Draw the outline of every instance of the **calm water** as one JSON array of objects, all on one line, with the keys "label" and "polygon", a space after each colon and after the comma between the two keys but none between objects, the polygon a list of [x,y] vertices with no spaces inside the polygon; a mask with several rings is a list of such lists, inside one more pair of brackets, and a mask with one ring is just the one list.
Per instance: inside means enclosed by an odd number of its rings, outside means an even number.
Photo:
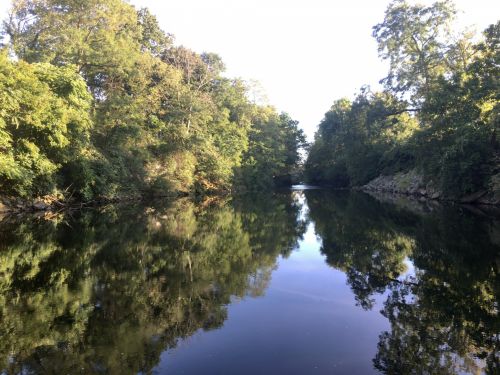
[{"label": "calm water", "polygon": [[476,214],[463,208],[424,206],[412,202],[384,203],[365,194],[296,189],[283,193],[196,204],[186,199],[134,207],[113,207],[50,218],[4,219],[0,224],[0,374],[414,374],[499,374],[500,322],[498,315],[500,295],[500,220],[491,214]]}]

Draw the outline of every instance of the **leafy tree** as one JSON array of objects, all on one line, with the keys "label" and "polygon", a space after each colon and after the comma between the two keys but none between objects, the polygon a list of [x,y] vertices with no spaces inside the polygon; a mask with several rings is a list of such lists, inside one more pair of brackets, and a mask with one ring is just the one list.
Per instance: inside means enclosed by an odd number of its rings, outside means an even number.
[{"label": "leafy tree", "polygon": [[148,52],[152,55],[160,58],[166,54],[169,49],[173,47],[173,36],[164,32],[161,28],[155,16],[150,12],[148,8],[141,8],[137,13],[138,23],[141,28],[141,36],[140,40],[142,52]]},{"label": "leafy tree", "polygon": [[253,120],[254,124],[249,133],[249,149],[243,156],[242,166],[239,177],[239,183],[247,189],[251,190],[273,186],[281,186],[291,183],[293,174],[297,172],[301,161],[300,150],[306,146],[306,141],[302,130],[298,128],[298,122],[292,120],[288,114],[284,113],[278,115],[272,107],[265,107],[257,111]]},{"label": "leafy tree", "polygon": [[324,183],[339,187],[355,186],[364,184],[381,173],[399,170],[412,164],[412,153],[405,147],[418,126],[412,117],[407,114],[398,100],[393,95],[386,93],[372,93],[366,87],[356,98],[354,102],[344,99],[336,101],[319,126],[317,133],[306,162],[306,175],[312,181],[318,183]]},{"label": "leafy tree", "polygon": [[485,31],[483,39],[473,44],[473,35],[467,32],[458,33],[458,37],[453,37],[451,27],[455,12],[453,4],[448,1],[441,1],[429,6],[411,5],[403,0],[394,0],[388,7],[383,22],[373,27],[373,34],[379,45],[380,56],[390,62],[389,75],[384,79],[386,92],[372,93],[364,87],[352,103],[347,100],[337,101],[320,124],[306,164],[306,177],[313,182],[343,187],[364,185],[377,176],[411,171],[421,174],[425,182],[440,190],[443,197],[457,199],[469,194],[486,191],[494,200],[499,198],[498,172],[499,144],[497,138],[499,124],[498,55],[498,24],[492,25]]},{"label": "leafy tree", "polygon": [[[0,185],[3,191],[24,196],[29,196],[51,192],[57,187],[56,183],[65,167],[71,164],[83,164],[94,152],[89,142],[90,132],[93,126],[91,112],[91,98],[84,82],[72,66],[57,68],[46,63],[31,65],[24,62],[11,62],[4,51],[0,56]],[[84,183],[74,187],[83,194],[87,193],[88,184]]]},{"label": "leafy tree", "polygon": [[28,62],[47,62],[57,65],[74,64],[86,80],[95,97],[103,99],[116,87],[116,79],[132,69],[138,52],[141,28],[138,23],[137,14],[133,7],[121,0],[94,0],[82,2],[77,0],[32,0],[14,2],[5,29],[10,38],[13,49],[18,57]]},{"label": "leafy tree", "polygon": [[429,91],[435,79],[446,72],[445,57],[449,49],[450,25],[456,12],[451,1],[439,1],[430,6],[418,5],[410,5],[406,0],[394,0],[387,8],[383,22],[373,27],[373,34],[379,45],[380,56],[390,62],[389,76],[384,79],[385,85],[396,93],[410,93],[414,101],[418,102],[422,95]]},{"label": "leafy tree", "polygon": [[[299,149],[305,144],[296,122],[289,118],[279,118],[275,111],[260,107],[249,100],[247,84],[239,80],[223,77],[224,65],[219,55],[206,52],[199,54],[185,47],[174,45],[172,36],[161,29],[156,18],[146,9],[138,10],[123,0],[93,0],[84,2],[73,0],[29,0],[14,2],[9,17],[4,24],[3,33],[9,41],[8,48],[20,63],[10,61],[5,52],[1,59],[9,66],[20,66],[40,72],[42,68],[65,75],[71,68],[76,80],[80,79],[78,90],[87,95],[81,103],[69,103],[79,107],[81,120],[88,123],[83,135],[71,134],[69,141],[58,139],[49,144],[53,149],[58,141],[59,153],[45,156],[48,146],[34,138],[13,150],[11,119],[1,123],[3,160],[6,184],[12,193],[28,197],[58,189],[85,200],[97,197],[112,198],[131,196],[224,192],[232,190],[244,166],[245,153],[252,147],[259,147],[251,135],[260,131],[259,112],[267,112],[276,124],[273,133],[274,146],[280,154],[270,161],[280,164],[264,166],[270,162],[261,158],[255,168],[272,170],[271,175],[277,178],[289,175],[299,164]],[[33,108],[46,93],[34,83],[24,83],[34,95],[17,96],[17,107]],[[55,106],[49,101],[38,108],[46,116],[62,116],[60,129],[66,119]],[[56,90],[64,85],[66,78],[50,77],[49,87],[59,96],[67,95]],[[12,116],[16,108],[9,101],[1,115]],[[17,151],[23,152],[23,163],[13,161]],[[3,86],[0,95],[9,97],[8,86]],[[44,126],[50,123],[48,118],[40,120]],[[68,107],[65,111],[76,113],[76,109]]]}]

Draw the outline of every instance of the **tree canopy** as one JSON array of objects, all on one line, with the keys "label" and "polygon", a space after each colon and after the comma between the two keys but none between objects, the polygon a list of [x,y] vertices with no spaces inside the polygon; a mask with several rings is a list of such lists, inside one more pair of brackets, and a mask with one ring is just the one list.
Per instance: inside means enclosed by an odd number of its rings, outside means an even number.
[{"label": "tree canopy", "polygon": [[499,125],[500,97],[499,74],[500,58],[498,41],[500,30],[500,22],[488,27],[481,38],[474,38],[470,33],[454,31],[452,26],[455,13],[454,5],[449,1],[440,1],[428,6],[411,4],[404,0],[394,0],[388,6],[384,20],[373,28],[373,35],[377,40],[381,57],[389,62],[389,75],[381,81],[385,86],[384,92],[374,92],[364,87],[354,100],[343,99],[335,102],[320,124],[306,162],[306,177],[313,182],[338,186],[361,186],[380,175],[387,175],[414,170],[423,175],[426,182],[431,183],[448,198],[455,198],[484,190],[494,191],[500,197],[499,173],[500,147],[497,137]]},{"label": "tree canopy", "polygon": [[220,57],[213,53],[198,53],[174,43],[174,37],[161,29],[155,16],[147,9],[137,9],[123,0],[29,0],[14,1],[8,18],[3,25],[4,46],[0,58],[0,100],[2,107],[0,114],[0,185],[7,194],[28,197],[46,194],[65,194],[87,200],[149,194],[200,193],[255,189],[286,183],[299,166],[299,151],[305,144],[304,137],[296,122],[286,114],[280,114],[272,107],[255,105],[248,97],[249,86],[242,80],[229,78],[223,74],[225,67]]}]

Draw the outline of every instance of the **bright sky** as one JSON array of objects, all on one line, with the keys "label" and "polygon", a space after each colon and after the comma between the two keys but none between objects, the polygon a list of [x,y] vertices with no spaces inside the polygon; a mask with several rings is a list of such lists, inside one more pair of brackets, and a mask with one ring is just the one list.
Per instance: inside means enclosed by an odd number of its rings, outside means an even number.
[{"label": "bright sky", "polygon": [[[298,120],[311,140],[317,125],[334,100],[345,96],[352,97],[362,85],[368,84],[377,89],[378,82],[387,72],[386,65],[379,60],[375,41],[371,36],[371,27],[382,20],[389,0],[169,0],[129,0],[137,7],[148,7],[157,17],[164,30],[175,35],[176,42],[199,52],[207,51],[218,53],[226,64],[228,76],[258,80],[266,93],[270,103]],[[459,15],[461,25],[475,25],[479,32],[500,18],[500,2],[496,0],[455,0],[458,9],[463,12]],[[0,0],[0,14],[3,18],[11,0]],[[430,4],[431,0],[419,1]]]}]

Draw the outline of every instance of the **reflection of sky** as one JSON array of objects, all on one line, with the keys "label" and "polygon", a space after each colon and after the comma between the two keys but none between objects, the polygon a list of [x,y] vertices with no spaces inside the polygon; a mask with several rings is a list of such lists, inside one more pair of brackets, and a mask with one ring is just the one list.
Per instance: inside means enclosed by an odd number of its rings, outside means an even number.
[{"label": "reflection of sky", "polygon": [[402,274],[400,278],[403,278],[409,276],[415,276],[415,268],[413,264],[409,258],[405,258],[404,261],[404,263],[406,267],[406,271]]},{"label": "reflection of sky", "polygon": [[297,249],[285,259],[281,258],[263,297],[248,298],[228,306],[228,317],[222,328],[208,332],[201,332],[179,343],[178,348],[164,352],[155,373],[198,374],[329,374],[333,373],[360,374],[374,373],[372,360],[376,353],[379,333],[390,328],[389,324],[379,312],[381,308],[380,297],[376,298],[377,302],[372,311],[366,311],[355,305],[355,299],[347,283],[344,273],[327,265],[320,249],[321,244],[314,231],[314,226],[311,222]]},{"label": "reflection of sky", "polygon": [[[289,268],[290,264],[288,263],[298,263],[295,265],[301,267],[309,264],[306,263],[311,263],[310,266],[321,264],[324,265],[324,256],[320,253],[320,249],[321,243],[314,230],[314,225],[310,223],[304,236],[303,240],[300,242],[299,251],[295,251],[286,259],[285,263]],[[280,259],[280,263],[284,263],[282,259]]]}]

